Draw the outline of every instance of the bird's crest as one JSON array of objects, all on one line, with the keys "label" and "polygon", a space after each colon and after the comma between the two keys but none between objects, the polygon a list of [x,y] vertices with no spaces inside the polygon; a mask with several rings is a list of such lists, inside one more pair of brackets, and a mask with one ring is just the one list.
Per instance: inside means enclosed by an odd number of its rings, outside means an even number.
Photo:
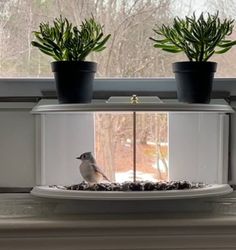
[{"label": "bird's crest", "polygon": [[84,160],[88,160],[95,163],[95,159],[92,154],[92,152],[86,152],[82,154],[78,157],[75,159],[79,159],[83,161]]}]

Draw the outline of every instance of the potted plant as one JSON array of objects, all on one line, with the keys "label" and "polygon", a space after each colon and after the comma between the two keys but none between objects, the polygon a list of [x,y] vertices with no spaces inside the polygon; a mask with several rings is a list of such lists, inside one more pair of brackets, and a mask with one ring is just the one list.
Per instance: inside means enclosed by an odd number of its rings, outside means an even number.
[{"label": "potted plant", "polygon": [[203,13],[197,18],[195,13],[190,17],[180,18],[178,17],[174,18],[173,24],[168,26],[164,24],[156,29],[152,30],[160,37],[154,38],[150,37],[151,40],[155,42],[153,47],[162,49],[164,51],[175,53],[184,52],[189,61],[177,62],[173,63],[173,71],[175,75],[177,86],[177,92],[178,100],[182,102],[193,103],[209,103],[211,95],[213,78],[217,67],[217,63],[208,61],[213,54],[221,54],[226,52],[232,48],[236,43],[236,42],[225,38],[232,33],[234,25],[233,24],[234,20],[230,19],[225,19],[221,21],[217,13],[213,15],[208,13],[205,17]]},{"label": "potted plant", "polygon": [[104,37],[103,30],[103,26],[96,22],[93,16],[89,19],[85,19],[80,26],[80,29],[73,25],[67,19],[60,16],[60,18],[55,18],[52,26],[48,23],[41,23],[39,27],[39,31],[34,31],[35,41],[32,41],[32,45],[38,48],[42,52],[50,56],[55,60],[50,64],[55,78],[58,98],[60,103],[86,103],[91,102],[93,91],[93,81],[97,66],[97,63],[93,62],[85,61],[86,58],[92,51],[99,52],[105,49],[105,45],[109,38],[110,34]]}]

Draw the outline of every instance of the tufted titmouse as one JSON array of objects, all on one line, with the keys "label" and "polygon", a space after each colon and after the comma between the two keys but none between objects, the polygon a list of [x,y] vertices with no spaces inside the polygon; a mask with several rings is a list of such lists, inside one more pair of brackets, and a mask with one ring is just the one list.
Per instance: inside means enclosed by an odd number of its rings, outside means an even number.
[{"label": "tufted titmouse", "polygon": [[110,181],[98,166],[97,167],[96,161],[91,152],[87,152],[82,154],[78,157],[75,159],[79,159],[83,162],[80,165],[80,172],[85,181],[86,181],[90,184],[100,183],[103,179],[104,179],[110,182]]}]

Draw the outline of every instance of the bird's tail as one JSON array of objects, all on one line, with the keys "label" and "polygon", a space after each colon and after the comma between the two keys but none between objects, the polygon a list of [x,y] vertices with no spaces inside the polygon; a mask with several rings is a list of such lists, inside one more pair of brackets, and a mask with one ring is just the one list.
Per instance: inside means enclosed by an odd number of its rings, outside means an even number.
[{"label": "bird's tail", "polygon": [[111,182],[109,178],[104,174],[102,173],[103,178],[109,182]]}]

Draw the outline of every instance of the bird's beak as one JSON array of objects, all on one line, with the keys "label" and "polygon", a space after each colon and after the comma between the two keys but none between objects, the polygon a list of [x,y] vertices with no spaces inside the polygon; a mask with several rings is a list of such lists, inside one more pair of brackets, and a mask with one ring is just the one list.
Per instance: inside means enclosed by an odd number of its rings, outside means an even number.
[{"label": "bird's beak", "polygon": [[77,159],[81,159],[81,156],[77,157],[75,158]]}]

